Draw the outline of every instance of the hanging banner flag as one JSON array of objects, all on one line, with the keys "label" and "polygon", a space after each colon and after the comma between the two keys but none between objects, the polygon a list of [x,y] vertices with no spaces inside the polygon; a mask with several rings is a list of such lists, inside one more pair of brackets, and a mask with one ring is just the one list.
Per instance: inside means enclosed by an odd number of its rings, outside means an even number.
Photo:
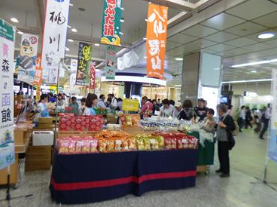
[{"label": "hanging banner flag", "polygon": [[166,48],[167,32],[167,27],[168,9],[167,7],[153,4],[149,4],[148,11],[147,31],[146,38],[147,38],[146,43],[147,65],[147,77],[153,77],[161,79],[164,79],[163,74],[164,76],[164,64]]},{"label": "hanging banner flag", "polygon": [[78,60],[76,59],[71,59],[70,72],[71,72],[70,79],[70,86],[73,87],[75,86],[76,82],[76,76],[77,70]]},{"label": "hanging banner flag", "polygon": [[109,45],[108,47],[107,45],[106,56],[106,62],[105,67],[106,79],[110,79],[114,80],[115,79],[116,65],[116,50],[115,46],[113,46]]},{"label": "hanging banner flag", "polygon": [[106,44],[115,45],[119,46],[121,41],[120,37],[121,35],[121,22],[120,22],[122,14],[122,0],[104,0],[104,5],[102,23],[102,32],[101,43]]},{"label": "hanging banner flag", "polygon": [[92,46],[86,43],[81,42],[79,43],[78,56],[78,62],[76,78],[76,85],[87,86],[91,85],[90,84],[90,65],[92,54]]},{"label": "hanging banner flag", "polygon": [[17,58],[16,64],[16,68],[15,73],[18,74],[18,80],[31,84],[30,83],[34,82],[36,61],[38,49],[38,36],[36,35],[23,33],[22,36],[20,46],[20,54]]},{"label": "hanging banner flag", "polygon": [[271,121],[270,134],[268,144],[268,155],[269,159],[273,160],[273,161],[277,162],[277,70],[273,68],[272,73],[272,94],[273,98],[271,116]]},{"label": "hanging banner flag", "polygon": [[14,94],[13,89],[14,83],[13,79],[14,79],[13,75],[14,67],[14,48],[15,28],[8,24],[4,20],[0,19],[0,65],[1,63],[0,76],[1,77],[0,86],[1,90],[0,95],[0,128],[0,170],[14,163],[14,131],[13,127],[14,115]]},{"label": "hanging banner flag", "polygon": [[42,73],[41,60],[41,56],[39,55],[36,60],[35,75],[33,84],[36,85],[41,85],[42,83]]},{"label": "hanging banner flag", "polygon": [[40,101],[40,97],[41,85],[37,85],[36,90],[36,102],[39,102]]},{"label": "hanging banner flag", "polygon": [[90,64],[90,89],[94,89],[95,87],[95,72],[96,74],[95,67],[95,62],[94,62]]},{"label": "hanging banner flag", "polygon": [[65,55],[65,50],[67,29],[68,23],[69,6],[70,0],[47,0],[44,28],[42,52],[42,57],[43,79],[48,83],[53,84],[57,83],[59,65],[61,60]]}]

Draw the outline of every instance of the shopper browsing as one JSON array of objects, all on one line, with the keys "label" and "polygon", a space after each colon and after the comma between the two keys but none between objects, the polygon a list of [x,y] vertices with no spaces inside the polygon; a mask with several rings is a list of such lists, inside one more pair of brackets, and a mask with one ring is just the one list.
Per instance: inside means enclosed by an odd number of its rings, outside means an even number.
[{"label": "shopper browsing", "polygon": [[160,109],[160,116],[165,117],[174,117],[175,115],[175,107],[172,105],[170,103],[168,99],[164,99],[162,102],[162,107]]},{"label": "shopper browsing", "polygon": [[246,107],[245,110],[246,111],[245,114],[245,129],[247,129],[249,125],[251,128],[253,128],[251,122],[253,119],[252,114],[251,116],[251,111],[249,107]]},{"label": "shopper browsing", "polygon": [[115,110],[118,106],[117,101],[117,100],[114,95],[115,94],[110,94],[111,101],[110,106],[110,108]]},{"label": "shopper browsing", "polygon": [[84,111],[84,115],[96,115],[96,113],[95,109],[97,106],[98,100],[97,95],[89,93],[86,100],[86,107]]},{"label": "shopper browsing", "polygon": [[153,113],[154,107],[153,103],[150,102],[146,96],[145,95],[142,99],[142,107],[139,113],[141,115],[144,117],[148,117],[152,115]]},{"label": "shopper browsing", "polygon": [[191,101],[189,100],[185,100],[183,104],[183,109],[180,113],[178,117],[179,120],[183,119],[184,120],[188,120],[188,121],[192,119],[193,118],[195,113],[193,109],[193,105]]},{"label": "shopper browsing", "polygon": [[123,100],[120,98],[118,98],[117,101],[117,109],[115,110],[121,111],[122,109]]},{"label": "shopper browsing", "polygon": [[239,119],[237,120],[239,127],[239,131],[242,132],[242,130],[241,130],[245,124],[245,106],[241,106],[241,108],[239,114]]},{"label": "shopper browsing", "polygon": [[73,108],[73,112],[75,116],[78,116],[79,114],[79,104],[77,102],[77,98],[73,96],[71,99],[71,104],[70,102],[69,107],[72,107]]},{"label": "shopper browsing", "polygon": [[270,104],[268,104],[268,106],[264,108],[264,112],[263,112],[261,120],[263,124],[263,127],[260,133],[259,137],[260,139],[264,139],[264,135],[268,128],[270,119],[271,117],[271,111]]},{"label": "shopper browsing", "polygon": [[219,115],[219,122],[217,126],[217,133],[216,138],[218,142],[218,155],[220,166],[220,168],[215,172],[220,173],[221,173],[220,177],[224,178],[230,176],[230,168],[229,151],[234,145],[234,140],[233,136],[231,132],[235,130],[236,128],[233,118],[229,115],[227,113],[227,109],[225,105],[220,103],[217,107],[217,111]]},{"label": "shopper browsing", "polygon": [[206,107],[205,106],[206,103],[204,99],[198,99],[198,105],[199,106],[195,107],[195,112],[198,117],[199,117],[199,121],[203,121],[206,116],[208,108]]},{"label": "shopper browsing", "polygon": [[99,109],[106,109],[105,99],[105,95],[103,94],[101,94],[99,98],[98,104],[97,105]]}]

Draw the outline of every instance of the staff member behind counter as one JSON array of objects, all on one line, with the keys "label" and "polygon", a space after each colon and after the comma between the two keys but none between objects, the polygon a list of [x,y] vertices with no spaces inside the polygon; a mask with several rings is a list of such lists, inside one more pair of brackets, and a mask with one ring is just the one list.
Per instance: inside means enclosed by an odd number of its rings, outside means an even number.
[{"label": "staff member behind counter", "polygon": [[206,104],[204,99],[198,99],[198,106],[194,108],[196,114],[199,118],[199,121],[203,121],[207,114],[208,108],[204,105]]},{"label": "staff member behind counter", "polygon": [[169,100],[168,99],[164,99],[162,102],[162,107],[160,109],[160,114],[158,114],[162,117],[175,117],[175,107],[172,105],[171,105]]}]

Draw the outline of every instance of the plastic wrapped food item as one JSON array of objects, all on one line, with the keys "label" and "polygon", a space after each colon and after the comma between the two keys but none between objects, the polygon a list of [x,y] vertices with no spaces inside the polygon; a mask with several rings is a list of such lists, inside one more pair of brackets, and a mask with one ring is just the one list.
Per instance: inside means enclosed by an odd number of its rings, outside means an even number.
[{"label": "plastic wrapped food item", "polygon": [[91,151],[90,149],[91,145],[90,147],[91,143],[90,139],[87,139],[83,140],[82,154],[83,153],[90,153]]},{"label": "plastic wrapped food item", "polygon": [[134,138],[130,138],[129,140],[128,138],[128,146],[129,150],[137,150],[136,140]]},{"label": "plastic wrapped food item", "polygon": [[151,143],[149,138],[143,138],[144,144],[144,150],[151,150]]},{"label": "plastic wrapped food item", "polygon": [[107,152],[113,152],[115,149],[115,140],[110,139],[108,140],[107,141]]},{"label": "plastic wrapped food item", "polygon": [[75,153],[82,153],[82,149],[84,144],[83,140],[77,140],[76,143]]},{"label": "plastic wrapped food item", "polygon": [[164,138],[165,149],[169,149],[168,150],[172,149],[172,143],[170,138]]},{"label": "plastic wrapped food item", "polygon": [[59,150],[58,148],[59,154],[68,154],[69,152],[69,144],[70,140],[68,139],[60,139],[58,140],[58,144]]},{"label": "plastic wrapped food item", "polygon": [[68,150],[69,148],[68,153],[70,154],[74,154],[76,150],[76,140],[72,139],[71,139],[69,143],[69,145]]},{"label": "plastic wrapped food item", "polygon": [[177,149],[184,149],[183,143],[183,139],[182,138],[178,138],[177,141]]},{"label": "plastic wrapped food item", "polygon": [[103,139],[99,139],[98,142],[98,148],[99,152],[103,152],[103,153],[107,152],[107,140]]},{"label": "plastic wrapped food item", "polygon": [[128,126],[132,126],[132,116],[128,115],[126,115],[126,125]]},{"label": "plastic wrapped food item", "polygon": [[90,141],[90,152],[93,153],[97,153],[98,151],[97,150],[98,140],[97,139],[93,139],[91,140]]},{"label": "plastic wrapped food item", "polygon": [[137,145],[138,150],[145,150],[144,140],[140,138],[138,139],[136,139]]},{"label": "plastic wrapped food item", "polygon": [[132,119],[132,125],[135,126],[139,126],[140,122],[140,115],[136,114],[132,114],[134,115],[131,115]]},{"label": "plastic wrapped food item", "polygon": [[129,149],[129,144],[128,139],[124,139],[123,138],[122,143],[121,147],[122,145],[122,150],[124,151],[128,151]]},{"label": "plastic wrapped food item", "polygon": [[150,141],[151,149],[154,150],[159,150],[159,145],[158,140],[155,139],[157,138],[150,138],[149,141]]},{"label": "plastic wrapped food item", "polygon": [[177,139],[176,138],[172,138],[171,141],[172,149],[177,149]]},{"label": "plastic wrapped food item", "polygon": [[115,143],[114,150],[117,151],[121,151],[122,149],[122,140],[121,139],[117,139],[116,141],[115,139]]},{"label": "plastic wrapped food item", "polygon": [[156,141],[157,139],[158,143],[160,149],[164,148],[164,138],[161,136],[156,136]]}]

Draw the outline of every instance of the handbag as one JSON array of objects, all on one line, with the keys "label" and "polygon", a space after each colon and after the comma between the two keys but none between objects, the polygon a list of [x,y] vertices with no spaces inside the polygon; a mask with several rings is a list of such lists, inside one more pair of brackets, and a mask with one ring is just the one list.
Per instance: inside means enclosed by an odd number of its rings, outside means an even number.
[{"label": "handbag", "polygon": [[[236,143],[234,137],[235,136],[239,133],[235,132],[238,131],[239,128],[237,126],[235,122],[236,129],[233,131],[228,130],[226,129],[227,134],[228,144],[229,150],[233,150],[232,149],[235,145]],[[222,121],[223,122],[225,120],[226,116],[225,116]],[[232,134],[237,134],[235,135]]]}]

